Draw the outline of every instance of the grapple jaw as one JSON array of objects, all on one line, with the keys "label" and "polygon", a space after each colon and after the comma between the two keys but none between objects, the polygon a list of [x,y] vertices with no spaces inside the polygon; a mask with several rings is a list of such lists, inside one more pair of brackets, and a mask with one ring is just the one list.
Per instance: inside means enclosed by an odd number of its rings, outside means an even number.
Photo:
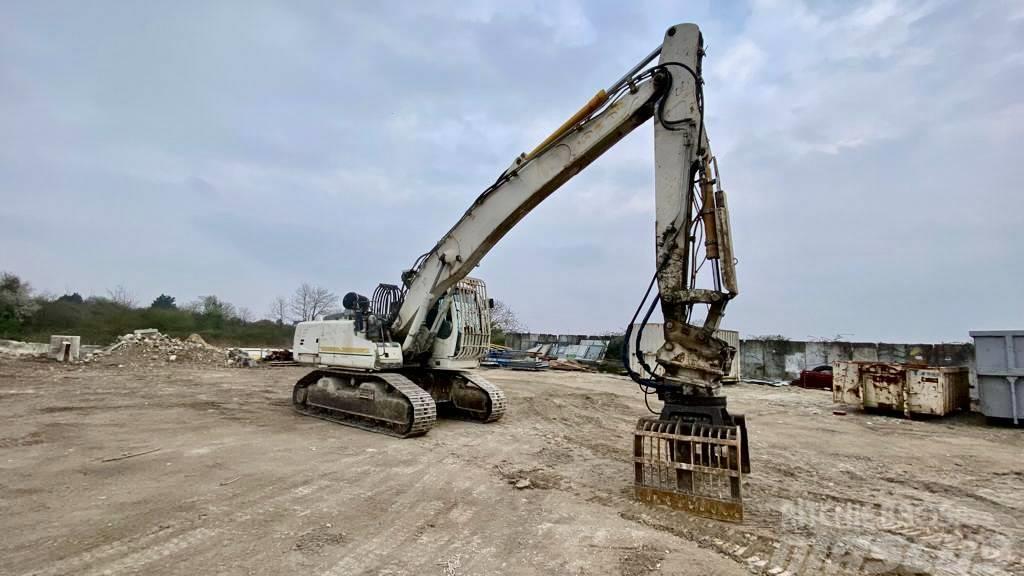
[{"label": "grapple jaw", "polygon": [[685,420],[677,418],[667,419],[657,416],[647,416],[638,421],[634,437],[634,452],[635,494],[638,499],[647,503],[664,505],[698,515],[726,521],[739,522],[743,521],[742,480],[744,471],[743,428],[741,424],[715,424]]}]

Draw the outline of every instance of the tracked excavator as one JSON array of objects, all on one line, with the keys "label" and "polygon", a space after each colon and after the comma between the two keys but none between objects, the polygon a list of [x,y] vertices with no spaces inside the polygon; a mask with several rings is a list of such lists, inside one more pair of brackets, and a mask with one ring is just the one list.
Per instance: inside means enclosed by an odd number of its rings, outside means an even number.
[{"label": "tracked excavator", "polygon": [[[468,275],[505,234],[541,202],[638,126],[654,120],[656,223],[656,271],[628,327],[623,362],[646,399],[655,395],[663,406],[637,422],[633,444],[634,487],[637,498],[727,520],[742,520],[742,475],[750,471],[744,418],[729,412],[719,384],[736,350],[714,336],[729,301],[738,294],[727,204],[705,126],[702,71],[703,39],[696,24],[680,24],[667,29],[662,44],[613,84],[596,95],[532,151],[518,156],[477,199],[437,244],[401,275],[401,285],[380,284],[369,298],[351,291],[343,299],[344,312],[296,326],[294,358],[316,368],[294,385],[293,406],[302,414],[404,438],[427,434],[439,414],[485,422],[500,420],[508,404],[502,390],[474,372],[490,343],[490,302],[483,282]],[[660,303],[665,343],[654,353],[654,367],[641,349],[639,335]],[[631,369],[630,356],[636,359],[642,370]]]}]

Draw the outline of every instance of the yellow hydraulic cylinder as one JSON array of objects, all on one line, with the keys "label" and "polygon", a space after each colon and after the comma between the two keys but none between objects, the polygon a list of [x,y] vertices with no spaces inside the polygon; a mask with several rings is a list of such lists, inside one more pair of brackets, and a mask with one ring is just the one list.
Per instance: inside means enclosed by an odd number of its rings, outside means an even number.
[{"label": "yellow hydraulic cylinder", "polygon": [[524,160],[528,160],[569,131],[575,126],[588,117],[605,103],[608,98],[606,91],[602,89],[586,104],[577,112],[567,120],[533,150],[528,154]]},{"label": "yellow hydraulic cylinder", "polygon": [[716,214],[714,184],[709,162],[706,156],[703,163],[703,176],[701,180],[702,204],[701,215],[704,223],[705,245],[706,257],[710,260],[719,259],[719,249],[718,242],[719,238]]}]

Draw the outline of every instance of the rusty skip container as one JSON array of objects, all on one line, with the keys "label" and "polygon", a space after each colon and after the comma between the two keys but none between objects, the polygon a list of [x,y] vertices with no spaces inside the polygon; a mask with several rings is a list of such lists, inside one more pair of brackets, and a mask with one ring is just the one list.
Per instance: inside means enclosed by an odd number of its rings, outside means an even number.
[{"label": "rusty skip container", "polygon": [[834,363],[833,378],[833,400],[838,403],[860,406],[864,408],[899,411],[909,418],[912,414],[941,416],[960,410],[969,409],[970,401],[969,371],[967,367],[934,367],[893,363],[840,361]]}]

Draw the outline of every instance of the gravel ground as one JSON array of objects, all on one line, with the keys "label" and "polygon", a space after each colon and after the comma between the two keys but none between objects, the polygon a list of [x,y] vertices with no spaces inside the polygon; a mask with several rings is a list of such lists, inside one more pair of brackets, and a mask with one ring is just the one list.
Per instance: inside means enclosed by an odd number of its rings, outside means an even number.
[{"label": "gravel ground", "polygon": [[[625,378],[587,373],[486,371],[488,379],[506,389],[511,406],[503,421],[488,425],[443,420],[424,438],[399,440],[296,415],[289,408],[290,385],[306,371],[296,368],[238,369],[179,366],[81,368],[28,360],[0,360],[0,574],[439,574],[703,574],[1024,574],[1020,556],[1024,539],[1024,430],[988,427],[971,415],[922,422],[856,412],[836,416],[828,392],[742,385],[727,388],[733,409],[748,413],[754,471],[746,480],[746,522],[732,526],[631,500],[631,434],[636,418],[646,412],[641,393]],[[529,489],[516,490],[511,481],[530,479]]]}]

